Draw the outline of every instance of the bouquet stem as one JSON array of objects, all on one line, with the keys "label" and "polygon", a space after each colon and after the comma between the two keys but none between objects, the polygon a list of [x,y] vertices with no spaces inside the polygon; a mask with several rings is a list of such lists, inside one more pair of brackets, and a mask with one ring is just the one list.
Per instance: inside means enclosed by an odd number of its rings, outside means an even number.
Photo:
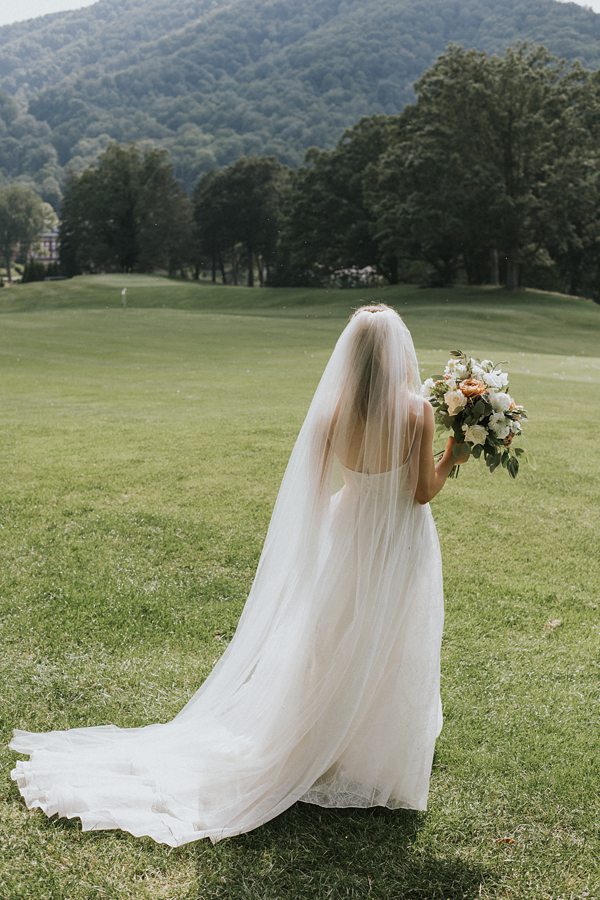
[{"label": "bouquet stem", "polygon": [[[449,478],[457,478],[461,467],[457,465],[453,465],[448,475]],[[440,451],[434,455],[434,460],[439,461],[443,456],[445,451]]]}]

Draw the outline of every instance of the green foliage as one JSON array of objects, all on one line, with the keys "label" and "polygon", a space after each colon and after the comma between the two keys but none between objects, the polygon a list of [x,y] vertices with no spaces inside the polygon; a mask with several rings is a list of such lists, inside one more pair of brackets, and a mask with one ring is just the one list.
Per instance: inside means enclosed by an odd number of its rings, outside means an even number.
[{"label": "green foliage", "polygon": [[165,150],[149,149],[144,154],[139,163],[138,190],[136,201],[136,210],[138,218],[138,234],[139,256],[135,265],[138,270],[147,271],[163,268],[171,274],[182,270],[189,261],[192,249],[193,210],[186,193],[174,177],[173,170]]},{"label": "green foliage", "polygon": [[[584,270],[592,274],[585,287],[593,290],[600,246],[600,158],[597,123],[600,100],[597,75],[552,57],[544,48],[520,45],[497,57],[480,52],[451,46],[416,84],[417,102],[401,116],[397,140],[379,164],[375,186],[375,208],[384,242],[396,246],[400,255],[426,259],[440,284],[453,283],[462,265],[471,284],[502,277],[508,287],[515,288],[523,274],[535,283],[542,258],[547,268],[554,264],[564,271],[566,285],[554,271],[552,285],[564,290],[584,288]],[[490,263],[494,257],[502,260],[501,272],[493,276]]]},{"label": "green foliage", "polygon": [[365,171],[377,162],[392,138],[393,118],[383,116],[365,117],[346,132],[332,151],[313,149],[307,152],[305,165],[295,172],[286,210],[278,252],[278,264],[274,282],[281,284],[315,284],[337,269],[352,266],[379,265],[388,275],[391,282],[395,281],[395,259],[386,257],[373,237],[375,221],[366,196]]},{"label": "green foliage", "polygon": [[27,247],[38,237],[46,221],[47,214],[42,202],[36,193],[25,187],[16,184],[0,185],[0,256],[4,264],[9,282],[12,280],[12,258],[17,245],[26,252]]},{"label": "green foliage", "polygon": [[[216,280],[216,270],[220,269],[224,284],[226,280],[225,267],[227,259],[231,267],[233,281],[237,284],[240,266],[244,266],[247,273],[248,286],[254,286],[254,274],[257,267],[261,285],[269,280],[276,253],[282,213],[282,204],[288,189],[289,171],[273,157],[244,157],[217,173],[210,173],[199,180],[194,196],[196,235],[200,257],[208,260],[213,282]],[[241,248],[244,256],[243,263],[238,258],[238,244]]]},{"label": "green foliage", "polygon": [[503,283],[512,290],[524,281],[535,286],[600,298],[600,75],[551,56],[545,48],[519,45],[498,56],[451,46],[416,84],[417,100],[397,116],[364,118],[330,151],[309,150],[304,165],[294,175],[280,242],[277,281],[281,284],[322,284],[337,267],[374,265],[390,282],[415,280],[416,266],[425,266],[429,285],[447,286],[464,277],[470,283]]},{"label": "green foliage", "polygon": [[50,203],[56,208],[60,201],[61,193],[60,184],[62,175],[57,153],[52,141],[52,131],[48,124],[35,118],[7,94],[0,90],[0,175],[13,180],[18,179],[22,186],[34,189],[45,201]]},{"label": "green foliage", "polygon": [[114,140],[124,143],[140,139],[169,150],[177,177],[190,192],[201,175],[214,168],[228,165],[243,155],[277,156],[285,165],[299,165],[308,147],[332,147],[346,129],[366,115],[395,115],[414,99],[412,85],[452,41],[488,52],[500,52],[520,38],[545,45],[554,53],[593,68],[600,68],[600,17],[586,9],[549,0],[469,0],[402,2],[395,0],[276,0],[267,4],[260,0],[169,0],[100,0],[89,8],[1,28],[3,51],[0,60],[0,90],[18,102],[18,110],[8,99],[0,100],[0,116],[7,125],[0,125],[0,170],[9,177],[26,176],[35,181],[45,198],[56,202],[59,176],[67,164],[80,173]]},{"label": "green foliage", "polygon": [[257,270],[261,284],[314,286],[332,282],[332,276],[351,267],[367,267],[390,283],[415,280],[415,270],[427,273],[429,285],[448,286],[463,277],[470,283],[502,283],[514,291],[525,279],[533,286],[600,297],[600,75],[551,56],[545,48],[519,45],[497,56],[452,45],[416,83],[417,99],[399,115],[363,117],[331,150],[308,150],[304,165],[292,172],[274,157],[250,156],[202,176],[195,188],[192,208],[175,180],[165,152],[147,149],[143,158],[134,145],[109,144],[97,165],[70,179],[66,193],[61,236],[63,268],[66,273],[112,269],[147,271],[163,266],[171,273],[191,262],[196,278],[207,267],[213,277],[238,283],[244,270],[251,286]]},{"label": "green foliage", "polygon": [[214,282],[218,268],[225,283],[228,268],[236,285],[242,270],[247,271],[248,285],[253,286],[256,270],[262,285],[269,280],[277,249],[283,198],[288,188],[289,171],[273,157],[244,157],[220,171],[208,173],[197,184],[192,204],[174,176],[165,150],[147,149],[143,154],[137,146],[111,143],[93,166],[88,167],[79,176],[71,175],[66,187],[60,226],[61,271],[70,276],[86,272],[111,271],[153,271],[163,269],[169,274],[186,274],[191,265],[197,279],[202,268],[210,267]]},{"label": "green foliage", "polygon": [[171,274],[186,263],[191,253],[192,225],[191,203],[175,178],[165,150],[149,149],[142,153],[136,146],[111,143],[100,157],[96,165],[88,167],[80,176],[72,176],[67,185],[60,224],[60,242],[61,264],[65,274],[73,275],[83,271],[109,271],[115,269],[123,271],[165,269]]},{"label": "green foliage", "polygon": [[47,272],[47,268],[45,263],[29,259],[23,268],[21,280],[24,283],[38,281],[42,281],[45,279]]}]

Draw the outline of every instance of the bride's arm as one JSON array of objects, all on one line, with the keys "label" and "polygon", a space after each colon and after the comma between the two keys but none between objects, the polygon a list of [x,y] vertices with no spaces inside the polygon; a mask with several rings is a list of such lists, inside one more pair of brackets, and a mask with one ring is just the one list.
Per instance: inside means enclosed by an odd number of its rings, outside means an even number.
[{"label": "bride's arm", "polygon": [[419,470],[415,495],[416,501],[421,504],[426,504],[442,489],[450,471],[454,465],[465,463],[470,455],[467,447],[463,448],[463,452],[457,456],[453,456],[453,448],[456,442],[453,436],[449,437],[443,454],[437,464],[434,463],[433,440],[435,426],[433,408],[429,402],[424,402],[423,430],[421,440],[419,458]]}]

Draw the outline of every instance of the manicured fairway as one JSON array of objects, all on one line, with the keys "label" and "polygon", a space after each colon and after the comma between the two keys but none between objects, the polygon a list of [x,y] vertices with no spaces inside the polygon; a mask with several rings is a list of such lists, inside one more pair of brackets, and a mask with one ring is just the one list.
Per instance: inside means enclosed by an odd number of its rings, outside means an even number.
[{"label": "manicured fairway", "polygon": [[[0,506],[1,747],[0,898],[145,898],[257,900],[453,898],[598,898],[594,754],[600,572],[600,400],[600,307],[590,301],[538,294],[463,289],[428,291],[405,287],[360,292],[216,288],[137,276],[107,276],[0,290],[1,491]],[[432,503],[443,551],[446,604],[442,667],[443,730],[436,748],[428,812],[322,809],[301,803],[256,832],[217,844],[197,843],[174,849],[116,831],[81,833],[79,820],[49,820],[38,810],[28,811],[8,774],[18,756],[6,748],[13,727],[36,730],[108,723],[130,726],[171,719],[200,684],[230,639],[252,580],[281,476],[320,374],[351,309],[374,297],[397,307],[414,334],[423,377],[438,371],[453,347],[507,362],[512,393],[531,413],[524,440],[535,462],[514,480],[471,461]],[[120,309],[121,287],[128,286],[128,309]]]}]

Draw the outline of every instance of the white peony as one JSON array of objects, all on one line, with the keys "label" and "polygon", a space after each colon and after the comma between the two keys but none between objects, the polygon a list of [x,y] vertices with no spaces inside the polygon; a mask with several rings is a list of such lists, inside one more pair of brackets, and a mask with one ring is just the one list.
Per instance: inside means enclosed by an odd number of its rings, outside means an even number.
[{"label": "white peony", "polygon": [[502,412],[494,412],[489,420],[488,426],[494,433],[497,438],[502,439],[508,436],[510,429],[510,420],[506,419]]},{"label": "white peony", "polygon": [[483,383],[489,387],[493,388],[498,391],[503,387],[502,380],[497,372],[483,372],[481,377],[483,378]]},{"label": "white peony", "polygon": [[421,387],[421,395],[426,398],[430,397],[433,393],[435,382],[434,378],[427,378],[423,383]]},{"label": "white peony", "polygon": [[460,410],[464,408],[468,400],[460,390],[452,390],[444,393],[444,400],[448,407],[448,412],[450,416],[456,415]]},{"label": "white peony", "polygon": [[462,429],[465,434],[465,440],[477,445],[478,444],[483,445],[487,437],[487,429],[481,425],[470,425],[472,426],[463,425]]},{"label": "white peony", "polygon": [[499,390],[508,384],[508,377],[506,373],[492,372],[485,372],[482,376],[485,384],[490,387],[496,390]]},{"label": "white peony", "polygon": [[461,380],[467,375],[467,368],[465,364],[455,359],[450,359],[445,368],[444,374],[454,376],[456,379]]},{"label": "white peony", "polygon": [[504,392],[498,392],[489,394],[489,401],[493,408],[494,412],[505,412],[510,406],[512,402],[510,395]]}]

